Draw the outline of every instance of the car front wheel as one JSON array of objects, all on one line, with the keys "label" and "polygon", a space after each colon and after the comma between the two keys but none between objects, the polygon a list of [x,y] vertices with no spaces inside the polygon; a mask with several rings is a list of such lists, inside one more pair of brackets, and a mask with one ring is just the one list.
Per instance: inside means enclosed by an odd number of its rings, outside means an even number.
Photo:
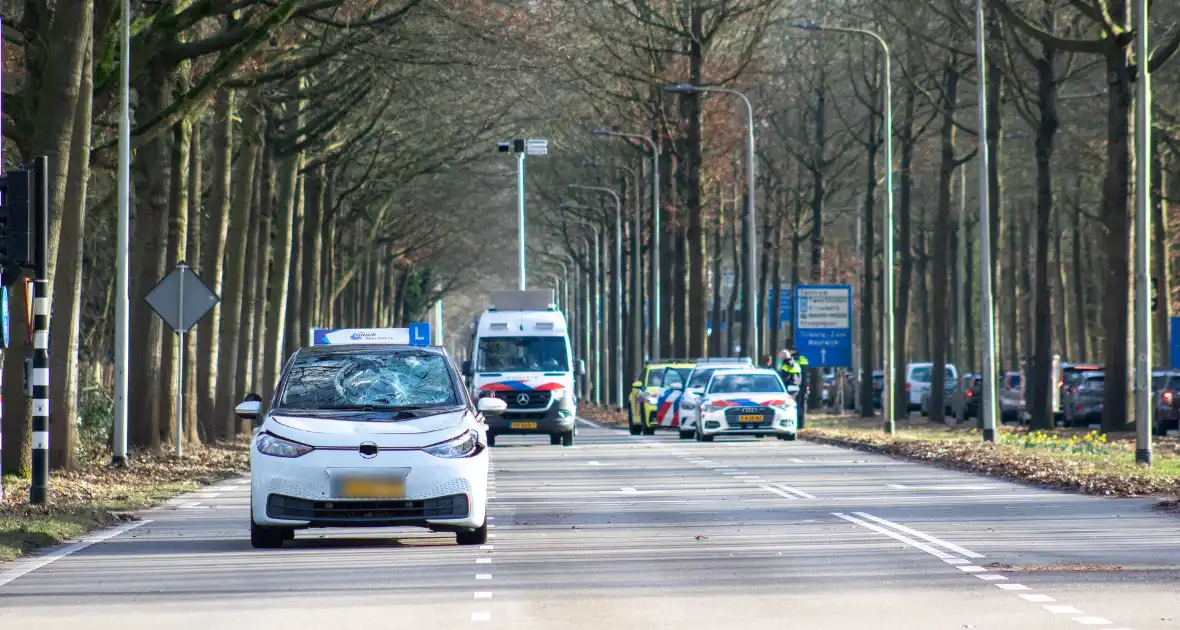
[{"label": "car front wheel", "polygon": [[250,538],[252,547],[259,549],[273,549],[280,548],[285,540],[293,539],[295,533],[291,528],[272,527],[260,526],[251,519]]},{"label": "car front wheel", "polygon": [[487,521],[485,515],[485,521],[482,526],[476,529],[467,531],[461,531],[456,533],[456,541],[458,545],[482,545],[487,543],[488,535]]}]

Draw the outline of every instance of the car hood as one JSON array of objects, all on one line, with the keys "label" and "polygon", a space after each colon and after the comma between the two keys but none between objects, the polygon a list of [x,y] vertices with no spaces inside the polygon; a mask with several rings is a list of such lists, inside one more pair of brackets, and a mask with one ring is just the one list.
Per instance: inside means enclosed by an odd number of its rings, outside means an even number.
[{"label": "car hood", "polygon": [[304,413],[296,414],[284,414],[281,409],[268,416],[262,429],[270,430],[286,438],[318,447],[337,446],[357,446],[363,442],[374,442],[380,447],[411,447],[426,446],[447,439],[465,425],[475,426],[474,416],[466,407],[459,410],[402,420],[388,420],[392,414],[379,412],[360,412],[349,414],[335,414],[315,415]]},{"label": "car hood", "polygon": [[770,393],[711,394],[706,395],[703,402],[708,403],[714,406],[727,407],[774,405],[781,405],[794,401],[791,395],[784,392],[774,392]]}]

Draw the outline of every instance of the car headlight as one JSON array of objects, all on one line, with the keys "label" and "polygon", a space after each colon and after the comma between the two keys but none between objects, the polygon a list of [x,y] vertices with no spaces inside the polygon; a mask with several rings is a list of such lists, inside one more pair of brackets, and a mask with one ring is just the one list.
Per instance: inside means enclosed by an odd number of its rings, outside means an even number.
[{"label": "car headlight", "polygon": [[290,458],[295,458],[307,454],[315,449],[311,446],[288,440],[266,432],[258,433],[255,443],[257,450],[263,454],[277,457]]},{"label": "car headlight", "polygon": [[471,457],[482,451],[476,431],[469,430],[455,438],[423,448],[425,452],[434,456],[442,458],[460,458]]},{"label": "car headlight", "polygon": [[563,399],[565,395],[566,391],[564,388],[559,389],[551,390],[551,396],[554,401],[559,401]]},{"label": "car headlight", "polygon": [[719,408],[711,403],[705,403],[701,405],[701,409],[702,413],[710,413],[717,410]]},{"label": "car headlight", "polygon": [[796,407],[796,402],[793,400],[788,400],[781,404],[772,405],[773,408],[780,410],[786,411],[792,409]]}]

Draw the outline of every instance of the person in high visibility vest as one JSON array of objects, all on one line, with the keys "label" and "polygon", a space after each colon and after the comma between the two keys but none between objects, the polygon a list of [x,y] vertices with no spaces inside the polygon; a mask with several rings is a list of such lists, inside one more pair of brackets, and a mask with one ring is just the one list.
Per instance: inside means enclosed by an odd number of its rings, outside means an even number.
[{"label": "person in high visibility vest", "polygon": [[798,385],[801,377],[801,369],[798,363],[794,359],[790,351],[783,349],[780,354],[782,361],[779,367],[779,373],[785,387],[792,385]]}]

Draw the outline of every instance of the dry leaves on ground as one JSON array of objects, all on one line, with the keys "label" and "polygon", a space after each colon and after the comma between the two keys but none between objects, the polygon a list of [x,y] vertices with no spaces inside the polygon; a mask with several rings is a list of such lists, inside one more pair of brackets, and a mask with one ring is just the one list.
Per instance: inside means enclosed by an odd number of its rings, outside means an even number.
[{"label": "dry leaves on ground", "polygon": [[584,402],[580,402],[578,408],[578,415],[595,422],[611,426],[626,426],[628,422],[627,414],[626,410],[616,407],[608,405],[600,405]]},{"label": "dry leaves on ground", "polygon": [[1180,479],[1154,474],[1149,470],[1109,466],[1102,460],[1070,459],[1032,450],[965,440],[925,439],[899,436],[892,437],[867,431],[828,430],[820,428],[807,428],[800,435],[813,441],[892,455],[932,463],[954,469],[990,475],[1047,487],[1107,496],[1180,495]]}]

